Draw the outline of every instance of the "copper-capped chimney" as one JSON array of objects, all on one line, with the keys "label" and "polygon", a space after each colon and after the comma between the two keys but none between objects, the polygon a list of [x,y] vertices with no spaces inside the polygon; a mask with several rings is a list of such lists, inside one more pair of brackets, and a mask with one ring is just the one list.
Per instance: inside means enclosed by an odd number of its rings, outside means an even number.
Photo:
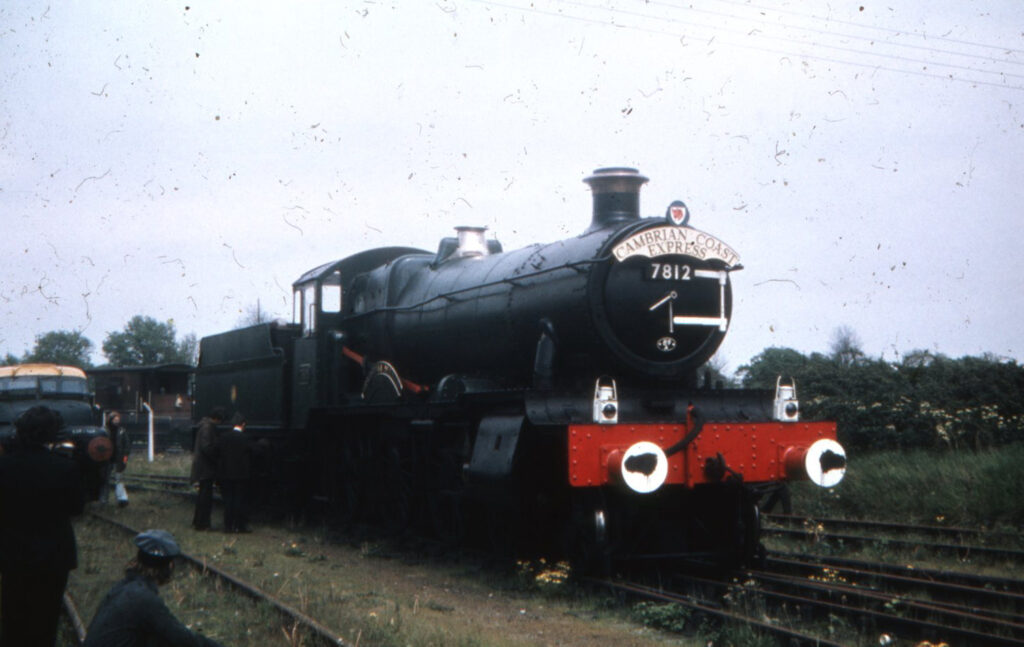
[{"label": "copper-capped chimney", "polygon": [[641,186],[648,181],[647,177],[640,175],[637,169],[622,167],[608,167],[595,170],[592,175],[582,180],[590,186],[593,194],[593,212],[592,221],[585,234],[625,221],[639,219],[639,191]]}]

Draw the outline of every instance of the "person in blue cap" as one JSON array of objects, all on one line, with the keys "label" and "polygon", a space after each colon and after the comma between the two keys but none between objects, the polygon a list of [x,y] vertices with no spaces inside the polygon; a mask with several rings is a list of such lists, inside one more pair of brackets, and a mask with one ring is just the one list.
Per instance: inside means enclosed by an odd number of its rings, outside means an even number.
[{"label": "person in blue cap", "polygon": [[139,533],[133,541],[138,548],[137,556],[129,563],[123,579],[112,587],[101,602],[89,627],[83,647],[141,647],[158,644],[164,644],[182,647],[222,647],[221,643],[191,631],[172,614],[159,596],[158,586],[169,582],[173,574],[175,559],[182,553],[173,536],[168,531],[155,529]]}]

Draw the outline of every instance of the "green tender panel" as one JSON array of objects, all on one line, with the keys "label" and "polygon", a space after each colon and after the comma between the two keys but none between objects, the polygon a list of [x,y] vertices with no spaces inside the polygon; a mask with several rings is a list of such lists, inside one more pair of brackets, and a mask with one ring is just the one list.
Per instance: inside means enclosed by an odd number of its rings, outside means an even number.
[{"label": "green tender panel", "polygon": [[198,416],[206,416],[214,406],[225,406],[229,416],[240,410],[247,418],[250,426],[283,428],[287,426],[290,376],[288,366],[294,340],[300,333],[297,326],[284,326],[268,323],[218,334],[202,339],[200,346],[200,361],[196,372],[195,393]]}]

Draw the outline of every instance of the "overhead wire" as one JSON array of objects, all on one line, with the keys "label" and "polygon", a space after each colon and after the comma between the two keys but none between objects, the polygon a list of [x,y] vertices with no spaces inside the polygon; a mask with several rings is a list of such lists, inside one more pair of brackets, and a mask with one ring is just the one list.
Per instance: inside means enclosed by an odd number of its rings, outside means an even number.
[{"label": "overhead wire", "polygon": [[[877,42],[892,47],[981,60],[996,63],[1023,66],[1024,61],[1002,60],[991,55],[967,53],[950,49],[906,43],[897,43],[889,41],[880,41],[870,36],[862,36],[851,33],[840,33],[827,30],[790,24],[770,23],[767,18],[751,18],[694,7],[685,7],[673,2],[648,0],[646,4],[653,6],[658,6],[744,21],[760,24],[764,26],[778,26],[786,29],[867,42],[873,45]],[[851,25],[864,29],[886,33],[890,36],[909,36],[915,38],[928,38],[908,31],[876,27],[872,25],[860,25],[851,21],[836,20],[836,24]],[[1024,52],[1024,50],[1007,49],[975,42],[946,39],[941,37],[932,37],[941,41],[947,40],[952,43],[974,47],[996,49],[1006,52]],[[809,15],[801,17],[816,21],[830,22],[831,19]],[[878,53],[856,50],[860,53],[878,56]],[[723,4],[737,4],[729,0],[717,0]],[[798,15],[793,12],[777,11],[781,14]],[[910,59],[915,62],[929,63],[929,61]]]},{"label": "overhead wire", "polygon": [[[573,0],[550,0],[551,3],[577,9],[596,10],[609,13],[609,18],[600,18],[541,8],[534,3],[527,7],[498,0],[470,0],[475,3],[527,14],[534,14],[574,21],[678,38],[684,38],[688,35],[676,29],[626,24],[616,18],[621,16],[709,31],[712,35],[706,42],[718,42],[730,47],[865,69],[875,71],[881,71],[1011,90],[1024,90],[1024,85],[1015,85],[954,74],[929,71],[929,66],[974,74],[996,75],[1002,78],[1024,79],[1024,75],[997,70],[984,70],[968,66],[863,50],[816,42],[808,43],[780,36],[765,36],[754,30],[745,32],[726,28],[719,24],[709,25],[674,17],[667,17],[610,7],[601,7]],[[819,54],[747,43],[718,38],[720,33],[753,37],[819,49],[824,48],[855,55],[899,62],[921,64],[923,69],[908,68],[890,64],[856,61]],[[958,55],[959,53],[941,50],[945,54]],[[886,43],[897,48],[904,44]],[[751,21],[751,19],[732,17],[737,20]],[[985,58],[997,64],[1003,61]]]},{"label": "overhead wire", "polygon": [[[827,43],[815,42],[809,43],[790,38],[727,28],[717,25],[698,24],[673,17],[660,17],[640,12],[614,8],[595,7],[594,5],[572,0],[554,0],[560,3],[588,9],[599,9],[631,15],[635,18],[660,20],[710,29],[722,30],[732,34],[759,38],[804,46],[820,47],[856,55],[874,57],[899,61],[957,69],[974,73],[991,74],[1024,79],[1024,75],[996,70],[992,71],[961,65],[905,56],[840,46]],[[688,12],[755,23],[766,27],[771,24],[765,19],[754,20],[741,16],[691,7],[681,7],[677,4],[661,1],[649,0],[645,4],[680,9]],[[903,43],[884,42],[887,47],[910,49],[920,49],[952,56],[975,57],[991,62],[1001,62],[990,56],[981,56],[955,51]],[[818,29],[788,25],[781,25],[785,29],[802,30],[828,36],[835,36],[836,34]],[[816,58],[849,64],[858,63],[830,58],[814,56]],[[868,38],[852,35],[841,34],[840,36],[875,42]],[[911,72],[916,70],[901,69],[895,71]],[[730,43],[743,48],[743,44]],[[933,75],[939,78],[946,78],[940,75]],[[893,29],[892,33],[902,33]],[[1015,61],[1009,61],[1013,64],[1020,64]]]},{"label": "overhead wire", "polygon": [[[779,8],[774,6],[770,7],[750,4],[736,0],[712,0],[718,3],[759,10],[804,18],[821,22],[825,22],[851,26],[866,30],[887,33],[891,35],[901,35],[913,33],[909,30],[901,30],[829,17],[822,17],[811,14],[804,14]],[[1024,53],[1024,49],[1013,48],[997,45],[951,38],[944,35],[936,36],[925,36],[921,37],[981,48],[986,48],[1011,53]],[[1024,64],[1024,62],[1011,61],[1015,64]],[[656,4],[666,4],[664,3],[651,3]]]}]

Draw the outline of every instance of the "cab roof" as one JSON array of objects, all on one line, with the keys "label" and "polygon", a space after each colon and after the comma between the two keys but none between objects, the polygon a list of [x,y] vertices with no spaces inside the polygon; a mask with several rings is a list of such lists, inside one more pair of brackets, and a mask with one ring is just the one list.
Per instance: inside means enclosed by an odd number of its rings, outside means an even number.
[{"label": "cab roof", "polygon": [[77,367],[45,363],[30,363],[18,365],[0,367],[0,378],[7,377],[36,376],[54,376],[86,378],[86,373],[81,369]]},{"label": "cab roof", "polygon": [[311,280],[319,280],[327,277],[336,271],[341,271],[344,275],[361,273],[387,263],[401,256],[412,254],[432,255],[423,249],[407,247],[387,247],[367,250],[345,258],[326,263],[306,272],[293,283],[293,289],[297,289]]}]

